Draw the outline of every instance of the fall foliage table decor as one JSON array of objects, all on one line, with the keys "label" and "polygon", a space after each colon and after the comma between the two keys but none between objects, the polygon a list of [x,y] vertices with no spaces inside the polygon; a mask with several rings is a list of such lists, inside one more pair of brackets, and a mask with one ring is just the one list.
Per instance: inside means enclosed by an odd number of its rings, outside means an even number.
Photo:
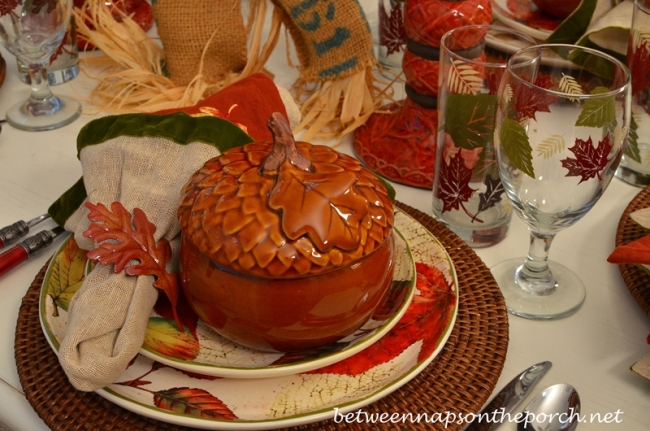
[{"label": "fall foliage table decor", "polygon": [[[497,382],[504,363],[508,342],[508,319],[502,298],[489,270],[477,255],[459,238],[427,215],[398,202],[395,204],[433,234],[449,252],[458,274],[459,306],[455,325],[447,343],[430,365],[405,386],[363,408],[369,413],[394,412],[476,412],[486,402]],[[82,424],[90,429],[121,430],[128,428],[153,428],[163,430],[189,430],[194,428],[166,423],[136,414],[118,406],[96,394],[80,392],[72,387],[60,367],[55,354],[43,335],[39,322],[39,295],[47,267],[44,267],[30,288],[21,305],[16,334],[16,360],[23,389],[27,398],[41,418],[53,429],[61,430]],[[354,430],[366,430],[367,424],[354,423],[343,425],[328,421],[301,426],[303,430],[343,429]],[[382,431],[394,428],[394,424],[378,423],[375,428]],[[453,423],[446,429],[459,430],[463,428],[462,424]],[[185,376],[192,381],[201,381]],[[32,361],[37,356],[40,361]]]}]

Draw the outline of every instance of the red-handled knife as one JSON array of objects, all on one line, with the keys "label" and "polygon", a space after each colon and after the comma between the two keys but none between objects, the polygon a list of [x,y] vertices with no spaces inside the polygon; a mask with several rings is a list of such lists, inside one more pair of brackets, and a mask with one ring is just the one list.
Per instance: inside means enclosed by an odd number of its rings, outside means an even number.
[{"label": "red-handled knife", "polygon": [[1,249],[15,242],[26,234],[30,228],[49,218],[49,214],[44,214],[34,218],[26,222],[21,220],[10,225],[0,228],[0,249]]},{"label": "red-handled knife", "polygon": [[33,255],[44,249],[51,244],[56,237],[66,230],[58,226],[51,230],[44,230],[28,238],[4,252],[0,256],[0,278],[20,264],[26,261]]}]

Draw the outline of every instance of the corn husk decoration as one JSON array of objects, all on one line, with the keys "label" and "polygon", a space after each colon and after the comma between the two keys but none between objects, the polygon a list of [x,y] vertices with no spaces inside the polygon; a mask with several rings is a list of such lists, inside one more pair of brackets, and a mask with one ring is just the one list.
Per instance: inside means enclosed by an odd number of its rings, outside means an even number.
[{"label": "corn husk decoration", "polygon": [[362,9],[356,0],[317,1],[307,0],[272,0],[277,10],[281,10],[281,18],[293,39],[300,64],[300,78],[294,85],[304,119],[294,132],[306,130],[303,140],[308,140],[314,136],[330,137],[345,134],[362,125],[381,103],[382,97],[372,70],[377,63],[373,54],[372,37]]},{"label": "corn husk decoration", "polygon": [[[109,110],[119,112],[147,112],[193,105],[222,88],[261,70],[276,46],[284,25],[295,46],[299,62],[300,77],[293,87],[294,96],[301,107],[303,119],[293,132],[305,131],[301,139],[339,137],[356,129],[381,105],[387,84],[376,80],[373,70],[377,64],[373,54],[372,37],[362,9],[357,0],[250,0],[249,22],[244,23],[240,0],[153,0],[153,9],[160,41],[150,38],[129,16],[123,16],[121,24],[116,22],[103,0],[87,0],[87,7],[74,10],[78,31],[101,51],[102,55],[93,56],[86,60],[96,72],[99,83],[92,93],[90,101]],[[265,40],[263,31],[267,13],[272,6],[271,24]]]},{"label": "corn husk decoration", "polygon": [[[99,54],[83,60],[92,68],[85,68],[100,82],[91,93],[90,102],[113,112],[150,112],[193,105],[222,88],[262,69],[265,54],[261,52],[247,61],[246,31],[241,14],[240,0],[211,2],[192,0],[161,0],[154,3],[154,14],[157,19],[160,41],[152,39],[129,17],[115,8],[109,8],[103,0],[87,0],[84,7],[74,9],[78,32],[99,49]],[[266,13],[261,3],[254,13]],[[184,23],[183,28],[176,28],[168,23]],[[225,45],[229,55],[220,55]],[[120,23],[112,16],[120,12]],[[163,19],[159,19],[155,14],[160,14]]]}]

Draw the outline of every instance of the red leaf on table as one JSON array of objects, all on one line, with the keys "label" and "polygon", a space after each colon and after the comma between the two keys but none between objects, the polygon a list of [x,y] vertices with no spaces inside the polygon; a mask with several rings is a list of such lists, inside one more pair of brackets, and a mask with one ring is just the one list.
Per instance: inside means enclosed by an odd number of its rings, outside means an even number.
[{"label": "red leaf on table", "polygon": [[618,264],[641,264],[650,265],[650,234],[627,244],[616,247],[607,259],[608,262]]},{"label": "red leaf on table", "polygon": [[416,284],[419,294],[415,295],[406,312],[397,324],[390,331],[374,344],[347,359],[325,367],[310,372],[307,374],[329,374],[358,375],[395,358],[411,345],[421,340],[423,344],[418,355],[418,362],[430,356],[438,346],[441,337],[450,320],[456,301],[456,296],[451,287],[446,281],[444,275],[439,269],[418,261],[416,267],[417,275]]},{"label": "red leaf on table", "polygon": [[154,393],[154,404],[158,407],[170,411],[182,414],[224,420],[231,420],[238,419],[236,415],[220,400],[205,390],[192,388],[183,387],[181,388],[172,388],[167,390],[159,391]]},{"label": "red leaf on table", "polygon": [[[518,122],[525,118],[535,119],[535,112],[550,112],[549,106],[557,101],[557,97],[524,84],[516,85],[514,90],[515,108],[517,111],[517,120]],[[536,86],[548,89],[553,88],[553,83],[550,76],[538,76],[535,82]]]},{"label": "red leaf on table", "polygon": [[[162,238],[156,243],[154,235],[156,227],[153,223],[149,222],[144,212],[138,208],[133,209],[133,218],[120,202],[113,202],[110,210],[101,203],[95,204],[88,202],[84,205],[90,210],[88,217],[92,222],[83,234],[97,243],[101,243],[97,248],[88,252],[87,257],[104,265],[113,264],[115,273],[120,273],[123,269],[129,275],[153,275],[156,279],[152,285],[163,291],[171,301],[173,316],[179,330],[183,331],[182,323],[176,311],[179,293],[178,279],[176,275],[167,273],[165,268],[171,257],[171,248],[167,240]],[[138,260],[139,264],[126,265],[133,260]]]},{"label": "red leaf on table", "polygon": [[600,172],[607,166],[608,162],[607,158],[613,146],[610,142],[609,134],[607,134],[603,140],[599,142],[598,146],[595,149],[590,136],[588,140],[576,139],[575,145],[568,150],[573,152],[576,158],[568,158],[561,160],[562,166],[568,169],[569,173],[565,176],[580,176],[581,180],[578,184],[591,178],[597,177],[601,180]]}]

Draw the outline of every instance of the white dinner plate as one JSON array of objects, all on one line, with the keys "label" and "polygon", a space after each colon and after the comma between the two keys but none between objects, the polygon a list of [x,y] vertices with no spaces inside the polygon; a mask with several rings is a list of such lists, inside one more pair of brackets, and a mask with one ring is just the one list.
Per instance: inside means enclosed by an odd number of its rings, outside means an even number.
[{"label": "white dinner plate", "polygon": [[[137,356],[115,383],[97,391],[102,396],[120,406],[141,415],[174,424],[205,429],[220,430],[224,429],[255,430],[294,426],[333,418],[336,412],[342,414],[356,410],[396,390],[421,372],[439,353],[451,333],[458,311],[458,282],[452,261],[442,246],[428,230],[405,212],[397,210],[396,223],[409,246],[416,266],[416,287],[412,300],[398,323],[377,341],[354,355],[330,365],[307,372],[272,378],[252,379],[223,378],[198,374],[171,367],[141,355]],[[46,273],[40,299],[40,319],[48,342],[56,353],[65,332],[68,303],[81,283],[86,262],[85,254],[69,237],[54,255]]]}]

